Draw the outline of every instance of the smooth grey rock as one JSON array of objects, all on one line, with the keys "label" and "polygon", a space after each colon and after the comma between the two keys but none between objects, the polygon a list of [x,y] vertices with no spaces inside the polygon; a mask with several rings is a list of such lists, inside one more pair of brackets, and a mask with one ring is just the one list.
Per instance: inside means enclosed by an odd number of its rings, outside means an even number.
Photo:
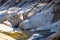
[{"label": "smooth grey rock", "polygon": [[[51,30],[52,31],[54,30],[55,31],[54,29],[58,29],[60,25],[60,21],[57,22],[47,26],[44,26],[44,27],[39,27],[36,30]],[[57,30],[56,31],[57,31]]]},{"label": "smooth grey rock", "polygon": [[2,23],[8,19],[7,16],[6,11],[8,10],[3,10],[5,11],[0,11],[0,23]]},{"label": "smooth grey rock", "polygon": [[40,13],[38,13],[33,16],[29,19],[22,22],[19,27],[21,28],[22,26],[22,29],[29,29],[39,27],[50,25],[52,21],[53,17],[54,14],[50,12],[54,11],[53,10],[54,6],[49,7],[47,10],[40,11],[42,12]]},{"label": "smooth grey rock", "polygon": [[40,37],[44,37],[42,35],[38,34],[34,34],[27,40],[40,40]]}]

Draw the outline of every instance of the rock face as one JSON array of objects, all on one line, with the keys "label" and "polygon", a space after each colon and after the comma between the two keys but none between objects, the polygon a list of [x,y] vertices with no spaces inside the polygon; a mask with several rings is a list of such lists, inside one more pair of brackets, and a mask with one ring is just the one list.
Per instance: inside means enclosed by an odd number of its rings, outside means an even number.
[{"label": "rock face", "polygon": [[[20,15],[16,13],[21,9],[19,8],[13,7],[11,8],[7,11],[8,19],[8,21],[14,26],[12,27],[17,27],[20,22],[21,22],[20,17]],[[16,10],[14,9],[16,8]],[[13,11],[12,12],[12,10],[13,10]]]},{"label": "rock face", "polygon": [[40,13],[37,13],[37,14],[33,16],[29,19],[23,22],[19,25],[20,28],[25,29],[29,29],[37,27],[41,26],[39,27],[50,25],[53,17],[53,14],[51,13],[53,10],[54,5],[53,7],[52,5],[49,9],[45,10]]},{"label": "rock face", "polygon": [[[57,28],[59,31],[58,27],[59,29],[60,23],[60,21],[57,22],[52,24],[48,26],[40,27],[39,27],[35,30],[54,30],[52,29]],[[56,31],[57,31],[57,30],[56,30]]]},{"label": "rock face", "polygon": [[55,5],[57,6],[54,7],[54,15],[52,23],[53,22],[58,22],[56,21],[60,20],[60,4],[59,3]]},{"label": "rock face", "polygon": [[60,0],[55,0],[55,3],[60,3]]},{"label": "rock face", "polygon": [[2,23],[8,19],[7,17],[6,10],[4,11],[0,11],[0,23]]},{"label": "rock face", "polygon": [[56,34],[53,34],[46,39],[48,40],[60,40],[60,34],[58,33],[54,33]]},{"label": "rock face", "polygon": [[8,19],[11,23],[13,26],[18,26],[18,25],[21,21],[19,15],[18,15],[14,13],[10,16],[9,15],[9,19]]},{"label": "rock face", "polygon": [[10,7],[7,12],[7,14],[16,13],[20,10],[22,9],[18,7]]},{"label": "rock face", "polygon": [[[23,16],[23,20],[25,20],[29,18],[28,16],[29,12],[33,11],[34,6],[37,5],[38,2],[34,3],[36,2],[32,3],[26,4],[21,7],[22,8],[19,12],[19,14],[22,14]],[[32,13],[31,12],[31,14],[32,14]]]},{"label": "rock face", "polygon": [[0,5],[7,1],[8,0],[0,0]]}]

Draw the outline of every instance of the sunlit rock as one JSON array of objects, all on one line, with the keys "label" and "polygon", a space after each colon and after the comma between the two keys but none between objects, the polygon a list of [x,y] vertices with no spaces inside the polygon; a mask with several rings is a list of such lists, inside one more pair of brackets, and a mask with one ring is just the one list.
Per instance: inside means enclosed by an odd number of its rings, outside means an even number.
[{"label": "sunlit rock", "polygon": [[36,6],[39,8],[40,7],[46,6],[48,4],[46,3],[40,3]]},{"label": "sunlit rock", "polygon": [[2,23],[8,26],[12,27],[13,25],[7,20],[8,21],[5,21]]},{"label": "sunlit rock", "polygon": [[[25,8],[23,7],[18,13],[20,16],[22,13],[23,19],[24,20],[28,19],[28,16],[29,12],[33,9],[31,8]],[[27,5],[27,7],[28,7],[28,6]]]},{"label": "sunlit rock", "polygon": [[17,12],[22,8],[16,7],[12,7],[8,9],[7,14],[15,13],[19,13]]},{"label": "sunlit rock", "polygon": [[9,26],[2,24],[0,24],[0,30],[5,31],[3,32],[8,32],[13,31],[13,28]]},{"label": "sunlit rock", "polygon": [[0,40],[17,40],[13,38],[12,37],[7,35],[3,33],[0,33]]}]

